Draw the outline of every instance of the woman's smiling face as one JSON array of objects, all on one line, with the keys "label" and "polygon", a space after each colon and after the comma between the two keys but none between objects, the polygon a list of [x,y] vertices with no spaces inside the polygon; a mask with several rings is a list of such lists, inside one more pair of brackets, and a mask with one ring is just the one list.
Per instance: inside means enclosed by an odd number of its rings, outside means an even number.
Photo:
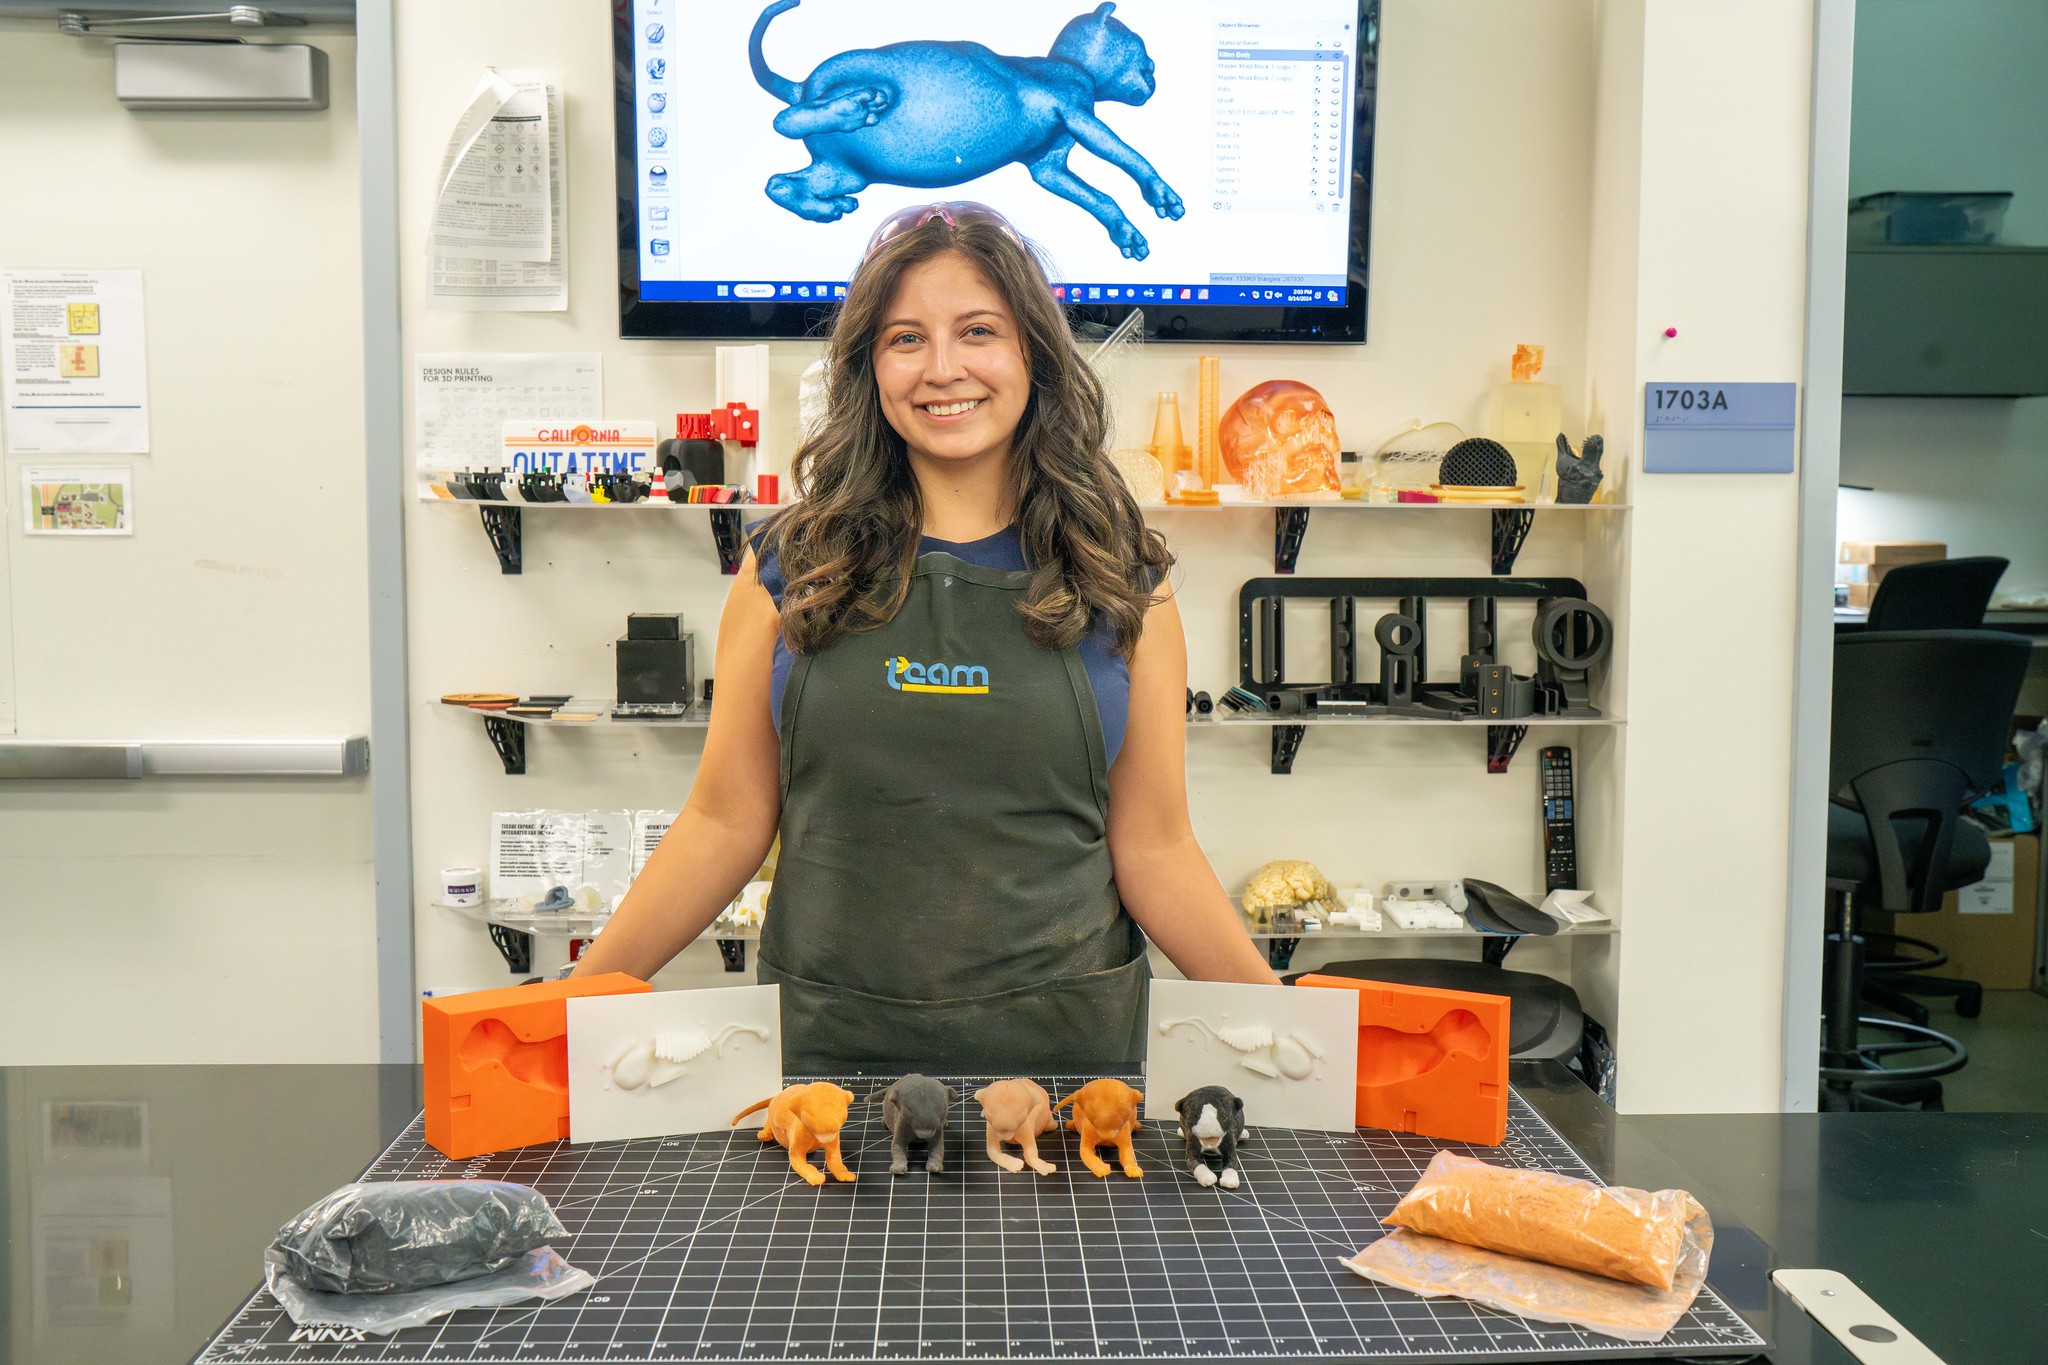
[{"label": "woman's smiling face", "polygon": [[874,363],[879,396],[885,416],[915,456],[946,462],[1006,457],[1030,393],[1031,374],[1012,311],[975,266],[957,252],[947,252],[907,269],[899,282],[876,340]]}]

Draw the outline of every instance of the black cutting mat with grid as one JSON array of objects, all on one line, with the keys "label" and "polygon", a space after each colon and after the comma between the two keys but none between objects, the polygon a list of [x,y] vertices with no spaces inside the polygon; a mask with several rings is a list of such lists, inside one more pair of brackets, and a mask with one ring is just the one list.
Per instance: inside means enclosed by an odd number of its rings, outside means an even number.
[{"label": "black cutting mat with grid", "polygon": [[[1543,1119],[1514,1095],[1507,1142],[1490,1149],[1368,1130],[1347,1134],[1257,1128],[1239,1150],[1240,1190],[1202,1189],[1185,1173],[1173,1124],[1147,1121],[1135,1144],[1145,1177],[1096,1179],[1077,1161],[1074,1136],[1062,1129],[1040,1140],[1057,1175],[1004,1174],[987,1161],[974,1083],[954,1081],[960,1096],[948,1127],[945,1177],[928,1177],[918,1148],[907,1177],[888,1175],[890,1144],[876,1103],[856,1104],[841,1142],[858,1181],[812,1189],[794,1174],[781,1147],[756,1140],[758,1129],[572,1147],[560,1142],[452,1163],[426,1144],[418,1118],[363,1175],[366,1180],[485,1178],[527,1183],[545,1194],[571,1235],[555,1249],[598,1279],[593,1289],[551,1305],[465,1311],[382,1338],[298,1326],[260,1289],[198,1358],[198,1362],[635,1362],[813,1360],[1296,1360],[1359,1357],[1460,1361],[1754,1354],[1765,1343],[1709,1289],[1665,1340],[1652,1348],[1504,1314],[1451,1298],[1425,1299],[1367,1282],[1337,1263],[1377,1237],[1381,1220],[1441,1146],[1498,1163],[1598,1178]],[[1079,1086],[1081,1078],[1044,1078],[1056,1098]],[[865,1097],[880,1086],[859,1080],[848,1087]]]}]

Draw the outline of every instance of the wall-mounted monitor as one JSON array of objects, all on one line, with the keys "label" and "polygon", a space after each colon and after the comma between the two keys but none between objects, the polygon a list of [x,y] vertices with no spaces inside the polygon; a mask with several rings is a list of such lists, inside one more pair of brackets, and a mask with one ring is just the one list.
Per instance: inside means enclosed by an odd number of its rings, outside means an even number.
[{"label": "wall-mounted monitor", "polygon": [[1380,0],[1013,0],[998,5],[932,0],[614,0],[621,332],[627,338],[791,338],[816,335],[878,222],[907,205],[960,198],[994,205],[1047,254],[1063,300],[1083,319],[1113,325],[1138,306],[1156,340],[1356,343],[1365,339]]}]

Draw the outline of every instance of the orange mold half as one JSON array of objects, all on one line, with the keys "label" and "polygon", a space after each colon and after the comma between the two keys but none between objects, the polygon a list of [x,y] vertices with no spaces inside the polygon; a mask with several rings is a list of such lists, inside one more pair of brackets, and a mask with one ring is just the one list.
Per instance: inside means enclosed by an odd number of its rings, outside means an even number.
[{"label": "orange mold half", "polygon": [[1312,974],[1300,977],[1296,985],[1357,991],[1360,1001],[1356,1119],[1359,1125],[1492,1146],[1504,1140],[1507,1120],[1510,1000],[1506,997]]},{"label": "orange mold half", "polygon": [[429,999],[423,1002],[425,1134],[429,1143],[452,1160],[565,1138],[569,1133],[566,1000],[575,997],[646,993],[650,985],[621,972]]}]

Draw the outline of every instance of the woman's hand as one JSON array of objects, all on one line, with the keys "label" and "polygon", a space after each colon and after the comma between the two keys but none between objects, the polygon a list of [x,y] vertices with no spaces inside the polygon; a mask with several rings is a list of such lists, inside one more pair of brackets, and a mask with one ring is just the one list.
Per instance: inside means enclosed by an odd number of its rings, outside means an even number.
[{"label": "woman's hand", "polygon": [[714,670],[717,698],[697,775],[685,806],[630,887],[619,908],[580,959],[573,975],[620,971],[648,980],[712,924],[760,867],[775,837],[780,815],[780,751],[769,702],[773,649],[781,621],[771,596],[758,580],[754,556],[749,552],[729,593],[720,620]]},{"label": "woman's hand", "polygon": [[1124,742],[1109,777],[1111,795],[1107,833],[1118,890],[1126,909],[1175,966],[1189,979],[1278,985],[1278,979],[1245,930],[1238,911],[1196,842],[1187,807],[1185,771],[1187,648],[1176,602],[1166,593],[1148,609],[1144,630],[1130,664],[1129,712]]}]

